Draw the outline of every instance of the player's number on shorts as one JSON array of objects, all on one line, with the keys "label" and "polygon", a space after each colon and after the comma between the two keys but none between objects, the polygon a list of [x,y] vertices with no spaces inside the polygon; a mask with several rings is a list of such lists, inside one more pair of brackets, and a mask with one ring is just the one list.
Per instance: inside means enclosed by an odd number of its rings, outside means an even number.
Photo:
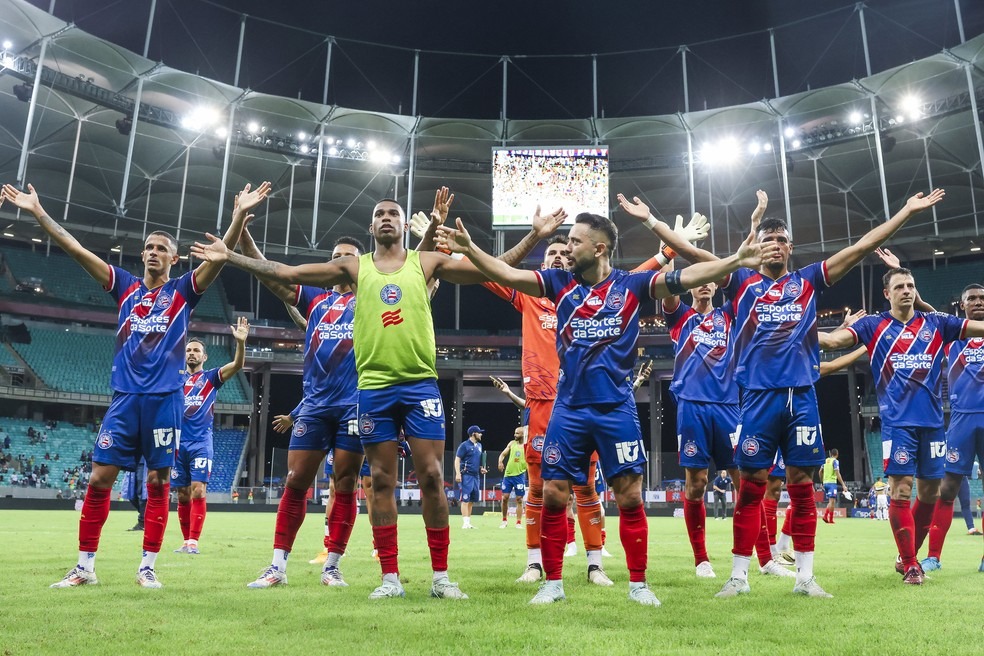
[{"label": "player's number on shorts", "polygon": [[163,448],[171,445],[174,440],[176,432],[179,436],[180,431],[175,431],[175,429],[169,428],[157,428],[153,430],[153,435],[155,448]]},{"label": "player's number on shorts", "polygon": [[425,417],[432,418],[440,418],[443,414],[443,405],[440,398],[428,399],[420,401],[420,404],[424,413]]}]

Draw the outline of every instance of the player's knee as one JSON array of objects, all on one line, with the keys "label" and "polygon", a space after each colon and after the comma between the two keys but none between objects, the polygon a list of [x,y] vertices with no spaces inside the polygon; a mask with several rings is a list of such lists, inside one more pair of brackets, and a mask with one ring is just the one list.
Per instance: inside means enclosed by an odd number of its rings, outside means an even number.
[{"label": "player's knee", "polygon": [[190,494],[191,498],[196,499],[202,499],[206,497],[206,484],[199,482],[193,482],[190,489]]},{"label": "player's knee", "polygon": [[348,494],[354,492],[356,487],[357,476],[354,474],[341,474],[336,471],[333,476],[334,482],[334,488],[337,493]]},{"label": "player's knee", "polygon": [[177,489],[177,496],[179,504],[186,504],[190,502],[191,498],[191,493],[190,488],[186,487],[182,487]]}]

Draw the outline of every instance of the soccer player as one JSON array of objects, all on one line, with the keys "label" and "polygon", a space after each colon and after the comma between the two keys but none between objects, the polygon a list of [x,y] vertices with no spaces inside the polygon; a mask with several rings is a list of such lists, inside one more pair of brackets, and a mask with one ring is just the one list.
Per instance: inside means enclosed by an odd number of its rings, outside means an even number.
[{"label": "soccer player", "polygon": [[[935,506],[929,536],[929,554],[920,564],[925,572],[940,569],[940,558],[946,535],[952,522],[954,500],[973,471],[975,456],[984,463],[984,339],[977,338],[956,340],[945,347],[947,359],[947,377],[950,405],[950,421],[946,436],[946,453],[943,465],[945,474],[941,485],[940,496]],[[984,285],[975,283],[965,287],[961,294],[960,306],[968,320],[984,322]],[[962,508],[969,511],[969,488],[965,499],[960,500]],[[971,518],[969,534],[976,534]]]},{"label": "soccer player", "polygon": [[[567,238],[571,270],[545,269],[534,271],[518,270],[490,257],[474,245],[459,218],[456,229],[440,227],[442,242],[457,252],[463,252],[493,280],[530,296],[544,296],[555,302],[558,322],[557,347],[561,362],[556,402],[543,445],[544,506],[541,525],[541,545],[546,581],[530,603],[552,603],[565,598],[562,579],[566,505],[573,483],[586,486],[591,452],[597,450],[608,481],[613,488],[620,513],[620,534],[630,575],[629,598],[646,606],[659,606],[659,600],[646,583],[648,523],[642,502],[642,477],[646,460],[632,390],[632,373],[639,330],[638,317],[639,303],[646,298],[662,298],[719,278],[745,264],[758,265],[766,253],[774,254],[778,247],[743,244],[738,254],[725,260],[700,264],[663,276],[651,271],[634,274],[611,268],[610,257],[618,240],[615,225],[609,218],[587,213],[578,214]],[[679,240],[667,226],[658,223],[656,232],[670,245]]]},{"label": "soccer player", "polygon": [[[384,581],[369,596],[374,599],[405,596],[399,577],[397,550],[397,510],[395,490],[399,430],[404,429],[413,451],[415,469],[421,488],[423,512],[433,572],[432,596],[459,599],[467,597],[447,575],[447,558],[449,542],[447,498],[444,494],[442,464],[445,439],[445,415],[437,383],[435,339],[427,283],[436,278],[460,284],[474,284],[487,280],[472,264],[439,253],[407,251],[403,239],[408,227],[403,209],[394,199],[383,199],[373,207],[370,231],[377,249],[358,258],[346,257],[329,262],[294,266],[248,258],[235,253],[210,235],[211,244],[196,243],[191,251],[198,257],[212,261],[226,261],[262,279],[283,284],[358,285],[361,299],[353,328],[359,399],[357,426],[372,471],[374,503],[370,518]],[[567,215],[560,209],[547,217],[534,216],[532,231],[515,247],[501,256],[508,262],[519,262],[539,240],[550,235]],[[441,222],[441,211],[432,212],[432,222]]]},{"label": "soccer player", "polygon": [[[321,584],[333,587],[347,587],[338,564],[344,554],[358,511],[355,492],[363,453],[356,426],[356,375],[352,336],[356,302],[353,285],[341,284],[328,289],[314,286],[285,284],[260,277],[261,282],[283,301],[295,306],[306,321],[302,402],[291,414],[292,429],[288,454],[288,474],[276,517],[273,558],[269,567],[247,587],[266,588],[287,584],[287,567],[294,540],[306,514],[307,492],[317,476],[323,459],[332,454],[332,481],[335,496],[327,508],[326,545],[328,552],[322,571]],[[340,237],[334,244],[331,259],[356,258],[365,251],[360,241],[349,237]],[[247,228],[240,239],[243,255],[257,262],[266,262]]]},{"label": "soccer player", "polygon": [[523,529],[523,509],[526,486],[526,476],[527,466],[525,458],[524,438],[526,431],[523,427],[517,427],[514,432],[514,438],[506,446],[500,454],[498,461],[498,470],[504,474],[501,485],[502,499],[502,521],[499,528],[502,529],[508,527],[508,508],[510,496],[515,496],[516,504],[516,529]]},{"label": "soccer player", "polygon": [[236,346],[235,358],[221,367],[203,370],[208,357],[205,343],[197,338],[188,340],[185,347],[186,378],[183,389],[184,405],[181,440],[178,445],[171,481],[177,487],[179,524],[185,542],[175,553],[199,554],[198,543],[206,516],[206,493],[213,456],[213,444],[214,402],[222,385],[241,370],[245,361],[245,344],[250,326],[245,317],[239,317],[236,326],[231,327]]},{"label": "soccer player", "polygon": [[834,512],[839,491],[838,484],[846,490],[846,486],[840,472],[838,456],[840,452],[835,448],[829,449],[829,454],[824,463],[822,470],[822,482],[827,503],[822,519],[825,523],[834,524]]},{"label": "soccer player", "polygon": [[[736,318],[735,348],[737,360],[736,375],[741,391],[742,428],[739,433],[736,460],[742,478],[734,515],[733,573],[718,595],[727,598],[750,592],[747,580],[748,565],[760,526],[757,506],[765,494],[769,469],[779,448],[785,458],[791,527],[797,571],[794,593],[815,597],[828,597],[813,575],[816,516],[812,484],[815,468],[823,462],[824,452],[814,385],[819,375],[819,345],[816,321],[816,298],[899,230],[913,215],[942,201],[944,191],[937,189],[927,195],[920,193],[909,199],[901,211],[825,261],[790,272],[789,261],[793,248],[784,220],[765,218],[755,232],[758,243],[779,245],[780,254],[764,262],[757,270],[742,269],[725,279],[724,294],[734,302]],[[619,197],[624,210],[649,224],[655,221],[641,202],[630,203],[623,197]],[[677,251],[688,257],[686,243]]]},{"label": "soccer player", "polygon": [[984,321],[958,318],[951,315],[915,311],[916,290],[914,278],[908,269],[896,268],[888,271],[883,278],[885,295],[892,308],[887,312],[862,318],[849,328],[832,332],[826,338],[830,348],[841,348],[860,343],[867,344],[881,414],[885,473],[889,477],[891,498],[889,516],[904,572],[902,583],[916,585],[923,584],[924,574],[916,557],[919,543],[925,534],[919,535],[919,526],[909,505],[914,475],[919,478],[917,495],[923,507],[933,507],[940,492],[940,480],[943,476],[947,444],[944,437],[941,392],[941,370],[945,344],[984,336]]},{"label": "soccer player", "polygon": [[480,486],[479,476],[487,473],[487,469],[482,464],[483,451],[481,441],[485,430],[476,425],[472,425],[467,429],[468,439],[463,441],[459,446],[454,461],[455,481],[460,487],[460,497],[461,513],[463,520],[462,529],[471,529],[478,528],[471,524],[472,504],[480,498]]},{"label": "soccer player", "polygon": [[[118,304],[118,328],[111,382],[114,395],[96,440],[93,467],[79,522],[79,556],[77,565],[52,587],[64,588],[98,583],[94,568],[101,530],[109,514],[111,489],[121,469],[132,471],[142,455],[148,466],[143,554],[135,580],[144,588],[162,588],[154,569],[168,519],[169,479],[181,430],[184,345],[191,314],[204,292],[220,273],[222,263],[204,262],[193,271],[171,280],[170,268],[178,262],[178,243],[168,232],[153,231],[145,241],[141,256],[145,270],[141,279],[121,268],[112,266],[87,249],[44,211],[34,187],[28,184],[28,194],[10,185],[4,185],[1,196],[21,209],[30,212],[47,235],[109,293]],[[241,191],[224,243],[235,245],[250,209],[265,199],[271,185],[265,182],[252,192],[248,185]]]}]

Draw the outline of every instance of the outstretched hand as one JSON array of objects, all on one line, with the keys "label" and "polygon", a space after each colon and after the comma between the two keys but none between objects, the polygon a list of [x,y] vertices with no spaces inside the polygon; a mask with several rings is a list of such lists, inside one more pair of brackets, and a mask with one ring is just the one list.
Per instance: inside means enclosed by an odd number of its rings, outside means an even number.
[{"label": "outstretched hand", "polygon": [[646,205],[637,197],[633,197],[632,202],[629,202],[623,194],[619,193],[617,199],[623,211],[637,219],[643,221],[647,220],[650,216],[650,208]]},{"label": "outstretched hand", "polygon": [[508,394],[510,392],[510,388],[508,384],[502,379],[494,376],[490,376],[493,385],[496,389],[504,394]]},{"label": "outstretched hand", "polygon": [[436,222],[439,225],[443,225],[446,221],[449,213],[450,207],[454,199],[454,194],[450,192],[448,187],[443,186],[436,190],[434,203],[431,215],[431,220]]},{"label": "outstretched hand", "polygon": [[762,190],[756,190],[757,205],[751,216],[751,232],[756,233],[760,223],[768,206],[769,199],[767,193]]},{"label": "outstretched hand", "polygon": [[921,192],[909,198],[906,204],[906,209],[913,214],[924,210],[940,202],[945,196],[945,191],[936,187],[928,196]]},{"label": "outstretched hand", "polygon": [[206,233],[205,236],[211,243],[205,244],[196,241],[191,247],[190,252],[191,256],[206,262],[223,263],[229,259],[229,250],[221,239],[210,233]]},{"label": "outstretched hand", "polygon": [[709,222],[706,216],[699,213],[695,213],[686,226],[683,225],[683,218],[680,214],[676,215],[676,219],[673,231],[682,238],[692,243],[696,243],[706,238],[709,232]]},{"label": "outstretched hand", "polygon": [[243,189],[236,197],[234,203],[234,207],[239,210],[244,212],[248,212],[267,198],[272,188],[272,184],[268,181],[264,181],[259,187],[251,191],[251,186],[248,182]]},{"label": "outstretched hand", "polygon": [[290,415],[276,415],[272,423],[274,431],[280,434],[283,434],[289,431],[292,427],[294,422]]},{"label": "outstretched hand", "polygon": [[759,268],[765,262],[780,255],[780,245],[776,242],[770,242],[760,243],[756,242],[754,233],[750,233],[741,245],[736,253],[739,266],[755,269]]},{"label": "outstretched hand", "polygon": [[860,309],[853,313],[845,316],[843,322],[838,326],[836,330],[846,329],[851,326],[857,321],[867,315],[866,311],[864,309]]},{"label": "outstretched hand", "polygon": [[901,267],[900,259],[887,248],[876,248],[875,253],[889,269],[895,269]]},{"label": "outstretched hand", "polygon": [[245,342],[248,336],[250,329],[250,325],[245,317],[240,316],[237,320],[237,324],[234,326],[230,326],[234,339],[239,342]]},{"label": "outstretched hand", "polygon": [[464,227],[462,220],[459,216],[455,221],[456,227],[452,228],[446,224],[438,227],[435,237],[435,242],[438,248],[447,250],[453,253],[467,253],[473,244],[469,233]]},{"label": "outstretched hand", "polygon": [[551,213],[545,216],[541,216],[541,207],[537,205],[531,224],[534,231],[540,239],[546,238],[553,234],[564,222],[568,216],[566,212],[563,208],[558,208]]},{"label": "outstretched hand", "polygon": [[13,185],[5,184],[0,192],[0,197],[7,200],[20,209],[28,211],[32,213],[42,213],[41,205],[36,191],[31,183],[27,185],[28,193],[17,190]]},{"label": "outstretched hand", "polygon": [[423,239],[427,229],[431,222],[427,215],[423,212],[417,212],[412,215],[409,221],[411,233],[418,239]]}]

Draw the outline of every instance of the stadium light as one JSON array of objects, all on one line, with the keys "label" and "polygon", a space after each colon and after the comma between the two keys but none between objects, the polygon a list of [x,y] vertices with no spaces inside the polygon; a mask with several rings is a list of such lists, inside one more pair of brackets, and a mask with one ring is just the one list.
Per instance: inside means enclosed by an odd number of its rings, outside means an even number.
[{"label": "stadium light", "polygon": [[761,149],[761,145],[757,142],[751,142],[748,147],[748,151],[751,155],[755,155],[759,153]]},{"label": "stadium light", "polygon": [[15,235],[13,233],[4,231],[3,234],[4,237],[13,238]]},{"label": "stadium light", "polygon": [[2,44],[3,49],[6,50],[10,50],[13,46],[12,42],[9,40],[4,40]]},{"label": "stadium light", "polygon": [[373,140],[369,140],[366,145],[369,150],[373,150],[376,149],[377,145],[375,141]]},{"label": "stadium light", "polygon": [[933,254],[936,255],[943,255],[945,254],[944,251],[938,248],[935,248]]},{"label": "stadium light", "polygon": [[219,113],[215,108],[202,106],[194,109],[180,121],[183,128],[195,131],[201,131],[216,124],[220,117]]},{"label": "stadium light", "polygon": [[228,129],[224,126],[220,126],[222,127],[217,128],[215,133],[218,138],[223,139],[228,136]]},{"label": "stadium light", "polygon": [[122,252],[121,251],[121,247],[120,245],[116,245],[112,247],[111,247],[110,251],[116,253]]},{"label": "stadium light", "polygon": [[43,241],[42,239],[37,237],[34,237],[30,240],[33,242],[38,243],[42,243]]},{"label": "stadium light", "polygon": [[260,129],[259,123],[252,121],[247,124],[247,131],[252,134],[256,134]]},{"label": "stadium light", "polygon": [[303,142],[307,140],[309,136],[304,132],[302,131],[298,133],[297,138],[298,141]]},{"label": "stadium light", "polygon": [[765,152],[771,152],[772,150],[772,144],[768,142],[767,142],[763,144],[762,149]]},{"label": "stadium light", "polygon": [[391,158],[391,162],[392,164],[397,165],[401,163],[401,159],[402,159],[400,155],[394,154]]},{"label": "stadium light", "polygon": [[300,147],[300,151],[302,154],[306,154],[309,152],[310,148],[307,144],[302,144]]},{"label": "stadium light", "polygon": [[900,104],[904,114],[908,115],[912,120],[916,120],[922,117],[922,113],[921,109],[922,103],[918,97],[913,95],[908,95],[903,98]]},{"label": "stadium light", "polygon": [[981,251],[981,247],[976,245],[972,245],[970,249],[970,252],[979,252]]},{"label": "stadium light", "polygon": [[791,127],[786,127],[784,131],[784,135],[788,138],[792,138],[795,134],[795,130]]},{"label": "stadium light", "polygon": [[849,115],[848,119],[849,119],[850,123],[854,125],[858,125],[862,122],[862,118],[863,118],[861,113],[857,111],[852,111]]},{"label": "stadium light", "polygon": [[333,146],[329,148],[328,153],[330,156],[334,156],[338,155],[338,150],[339,149],[334,146]]},{"label": "stadium light", "polygon": [[802,142],[798,139],[794,139],[791,144],[792,148],[799,148],[802,144]]},{"label": "stadium light", "polygon": [[351,138],[347,139],[346,144],[345,144],[347,148],[352,149],[356,147],[356,141],[354,138]]}]

